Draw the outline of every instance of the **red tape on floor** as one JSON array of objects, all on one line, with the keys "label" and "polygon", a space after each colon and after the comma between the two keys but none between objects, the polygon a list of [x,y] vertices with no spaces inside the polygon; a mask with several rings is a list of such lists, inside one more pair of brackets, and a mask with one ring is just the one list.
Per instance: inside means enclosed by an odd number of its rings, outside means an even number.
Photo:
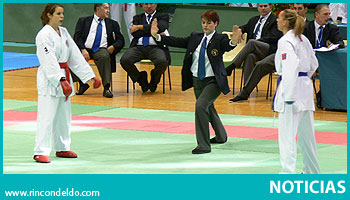
[{"label": "red tape on floor", "polygon": [[[195,134],[195,126],[193,122],[181,122],[171,121],[149,120],[122,118],[88,116],[80,115],[72,115],[72,126],[79,126],[103,128],[112,129],[145,131],[156,132],[175,133],[190,134]],[[277,140],[278,138],[278,130],[275,128],[271,128],[253,127],[243,126],[225,125],[225,128],[229,137],[258,139]],[[36,121],[37,112],[19,111],[3,111],[3,127],[29,122],[32,121]],[[322,144],[343,145],[347,145],[347,133],[342,133],[316,131],[316,142]],[[211,129],[211,135],[214,135],[214,131]]]}]

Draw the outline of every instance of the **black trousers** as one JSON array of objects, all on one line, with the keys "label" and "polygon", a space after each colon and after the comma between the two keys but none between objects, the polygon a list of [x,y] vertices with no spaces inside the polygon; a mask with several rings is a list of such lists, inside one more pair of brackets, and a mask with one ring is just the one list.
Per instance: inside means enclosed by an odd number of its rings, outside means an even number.
[{"label": "black trousers", "polygon": [[122,67],[129,75],[133,81],[134,82],[138,82],[140,74],[140,73],[136,66],[135,67],[135,63],[140,61],[143,59],[149,59],[153,62],[155,67],[154,70],[154,81],[156,85],[160,82],[161,76],[166,69],[168,65],[168,61],[167,61],[165,52],[160,48],[157,46],[150,45],[146,47],[144,46],[138,46],[132,47],[127,50],[122,57],[120,61]]},{"label": "black trousers", "polygon": [[193,77],[193,81],[194,91],[196,97],[195,116],[196,139],[197,139],[198,148],[202,150],[211,150],[210,141],[209,122],[213,128],[215,132],[216,138],[219,141],[226,141],[227,137],[226,131],[220,119],[214,106],[214,101],[221,95],[221,91],[214,77],[209,77],[202,79],[204,80],[200,80],[196,77]]}]

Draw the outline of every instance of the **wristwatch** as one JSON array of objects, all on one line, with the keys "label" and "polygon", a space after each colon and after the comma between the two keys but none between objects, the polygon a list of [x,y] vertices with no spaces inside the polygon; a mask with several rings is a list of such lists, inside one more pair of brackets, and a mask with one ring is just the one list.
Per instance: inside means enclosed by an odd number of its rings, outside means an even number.
[{"label": "wristwatch", "polygon": [[62,81],[66,81],[66,79],[67,78],[63,77],[59,80]]}]

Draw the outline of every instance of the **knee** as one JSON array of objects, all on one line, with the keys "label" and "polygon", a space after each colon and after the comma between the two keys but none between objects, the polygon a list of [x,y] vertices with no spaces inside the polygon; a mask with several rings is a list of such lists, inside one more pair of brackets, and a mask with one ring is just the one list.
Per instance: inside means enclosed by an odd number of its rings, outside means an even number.
[{"label": "knee", "polygon": [[158,59],[154,60],[154,64],[158,66],[160,66],[167,67],[168,63],[167,59],[164,57],[159,57],[161,58],[156,58]]},{"label": "knee", "polygon": [[122,65],[127,64],[127,65],[130,64],[134,64],[130,62],[130,60],[126,54],[125,54],[121,57],[120,62]]},{"label": "knee", "polygon": [[207,111],[208,110],[208,106],[207,103],[206,103],[202,101],[197,101],[195,106],[195,110],[198,111]]},{"label": "knee", "polygon": [[106,49],[105,51],[102,51],[104,52],[100,55],[100,59],[103,60],[108,60],[109,62],[110,58],[110,55]]}]

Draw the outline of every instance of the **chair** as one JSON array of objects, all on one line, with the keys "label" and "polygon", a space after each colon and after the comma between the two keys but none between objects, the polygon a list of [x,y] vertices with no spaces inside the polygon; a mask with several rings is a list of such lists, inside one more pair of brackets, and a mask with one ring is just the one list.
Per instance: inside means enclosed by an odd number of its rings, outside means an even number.
[{"label": "chair", "polygon": [[[172,90],[171,83],[170,69],[170,65],[168,65],[167,68],[168,72],[169,84],[169,89]],[[165,94],[165,72],[163,72],[163,94]],[[129,74],[127,74],[127,93],[129,93]],[[140,63],[152,63],[152,61],[147,59],[148,60],[141,60]],[[135,84],[133,81],[133,90],[135,90]]]},{"label": "chair", "polygon": [[[247,39],[247,33],[244,33],[243,36],[243,41],[236,46],[235,48],[228,52],[225,52],[223,56],[223,60],[225,63],[228,62],[232,62],[232,61],[236,56],[244,47],[246,45]],[[235,83],[235,70],[234,68],[233,75],[233,93],[234,95]],[[233,33],[231,32],[223,31],[222,34],[227,34],[230,38],[230,35]]]}]

